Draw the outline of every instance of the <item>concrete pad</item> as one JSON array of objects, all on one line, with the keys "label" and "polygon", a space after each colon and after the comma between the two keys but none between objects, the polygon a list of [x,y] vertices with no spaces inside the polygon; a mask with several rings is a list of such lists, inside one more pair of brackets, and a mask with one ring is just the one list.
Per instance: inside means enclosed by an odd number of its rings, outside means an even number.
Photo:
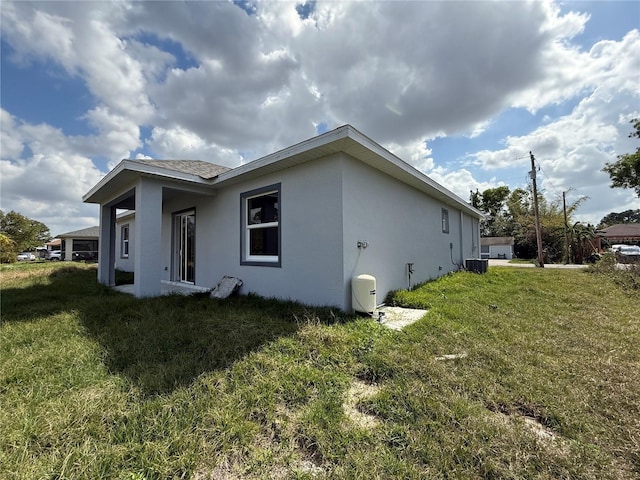
[{"label": "concrete pad", "polygon": [[405,327],[421,319],[428,311],[427,310],[403,308],[399,307],[385,306],[377,309],[377,313],[383,313],[384,315],[381,319],[380,323],[385,326],[394,330],[401,330]]},{"label": "concrete pad", "polygon": [[466,358],[469,355],[465,352],[457,354],[449,354],[437,356],[436,355],[435,360],[440,361],[453,360]]},{"label": "concrete pad", "polygon": [[[537,268],[533,263],[510,263],[509,260],[499,259],[489,259],[489,267],[496,266],[501,266],[519,268]],[[589,266],[586,264],[553,264],[547,263],[544,268],[575,269],[583,269]]]},{"label": "concrete pad", "polygon": [[[196,293],[204,293],[210,291],[210,289],[193,285],[176,282],[162,281],[161,284],[161,295],[179,294],[184,295],[190,295]],[[134,285],[132,284],[126,284],[112,287],[117,291],[133,295],[135,294]]]}]

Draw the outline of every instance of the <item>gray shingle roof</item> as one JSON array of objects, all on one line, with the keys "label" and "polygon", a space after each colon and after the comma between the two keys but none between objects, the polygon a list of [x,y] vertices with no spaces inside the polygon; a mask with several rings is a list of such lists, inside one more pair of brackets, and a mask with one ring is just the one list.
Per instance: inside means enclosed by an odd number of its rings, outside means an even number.
[{"label": "gray shingle roof", "polygon": [[136,162],[146,165],[163,168],[182,173],[197,175],[205,179],[212,179],[225,172],[232,170],[228,167],[227,167],[200,160],[160,160],[140,159],[130,160]]},{"label": "gray shingle roof", "polygon": [[99,238],[99,227],[97,226],[87,228],[65,233],[59,235],[55,238]]},{"label": "gray shingle roof", "polygon": [[640,237],[640,224],[636,223],[630,224],[617,224],[603,229],[599,231],[600,235],[606,237],[620,238],[625,237]]},{"label": "gray shingle roof", "polygon": [[481,240],[481,245],[484,246],[509,245],[514,245],[514,237],[483,237],[479,240]]}]

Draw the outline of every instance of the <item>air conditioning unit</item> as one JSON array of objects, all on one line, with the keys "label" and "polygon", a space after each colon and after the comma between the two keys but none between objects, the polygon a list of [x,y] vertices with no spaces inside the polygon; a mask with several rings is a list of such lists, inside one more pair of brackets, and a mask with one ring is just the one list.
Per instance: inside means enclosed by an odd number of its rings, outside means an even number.
[{"label": "air conditioning unit", "polygon": [[482,274],[488,272],[488,259],[465,259],[465,269],[468,271]]}]

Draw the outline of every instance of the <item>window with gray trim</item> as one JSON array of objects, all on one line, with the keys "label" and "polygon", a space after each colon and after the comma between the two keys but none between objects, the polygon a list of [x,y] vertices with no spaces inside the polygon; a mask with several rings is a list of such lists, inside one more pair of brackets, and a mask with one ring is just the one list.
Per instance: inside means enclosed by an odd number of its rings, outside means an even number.
[{"label": "window with gray trim", "polygon": [[448,234],[449,232],[449,213],[447,209],[443,208],[442,208],[441,212],[442,224],[442,232]]},{"label": "window with gray trim", "polygon": [[280,215],[280,198],[281,184],[276,184],[246,192],[241,194],[241,265],[281,266]]},{"label": "window with gray trim", "polygon": [[127,225],[122,225],[121,230],[121,258],[129,258],[129,224],[125,224]]}]

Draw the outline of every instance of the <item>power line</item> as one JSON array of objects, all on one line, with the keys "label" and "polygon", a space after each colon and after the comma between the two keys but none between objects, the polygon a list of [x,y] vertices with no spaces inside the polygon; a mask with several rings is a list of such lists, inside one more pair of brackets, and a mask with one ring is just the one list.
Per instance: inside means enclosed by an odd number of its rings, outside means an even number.
[{"label": "power line", "polygon": [[549,183],[553,190],[555,194],[559,196],[561,194],[561,190],[556,187],[551,180],[549,176],[542,167],[540,162],[538,159],[538,163],[539,167],[545,178]]}]

